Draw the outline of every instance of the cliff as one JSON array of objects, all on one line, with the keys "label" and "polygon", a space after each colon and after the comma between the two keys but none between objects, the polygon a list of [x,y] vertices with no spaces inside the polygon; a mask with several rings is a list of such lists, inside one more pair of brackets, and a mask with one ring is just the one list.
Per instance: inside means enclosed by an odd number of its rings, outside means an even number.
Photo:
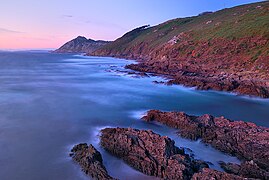
[{"label": "cliff", "polygon": [[188,86],[194,86],[200,89],[206,90],[211,89],[223,91],[228,91],[267,98],[269,97],[269,38],[269,1],[262,2],[244,5],[209,13],[202,13],[197,16],[174,19],[153,27],[143,26],[127,33],[118,39],[87,55],[108,56],[139,60],[140,63],[127,66],[129,68],[140,71],[164,74],[174,77],[174,79],[168,83],[175,84],[182,84]]},{"label": "cliff", "polygon": [[108,41],[103,41],[99,40],[97,41],[80,36],[78,36],[78,37],[66,43],[58,49],[54,51],[58,53],[90,53],[96,50],[109,43]]}]

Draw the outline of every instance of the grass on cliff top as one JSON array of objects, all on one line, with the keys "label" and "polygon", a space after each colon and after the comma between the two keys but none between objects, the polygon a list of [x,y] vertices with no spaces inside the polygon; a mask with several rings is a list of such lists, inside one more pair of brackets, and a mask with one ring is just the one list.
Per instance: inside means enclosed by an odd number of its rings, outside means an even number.
[{"label": "grass on cliff top", "polygon": [[243,37],[258,36],[263,36],[269,38],[269,2],[267,1],[262,2],[238,6],[233,8],[225,9],[206,15],[183,18],[174,19],[153,27],[147,28],[136,29],[126,34],[122,37],[111,43],[101,48],[107,50],[121,51],[125,51],[141,43],[147,43],[150,48],[154,48],[162,44],[166,43],[174,37],[178,35],[182,32],[192,32],[194,41],[203,40],[209,40],[215,38],[223,38],[234,39]]}]

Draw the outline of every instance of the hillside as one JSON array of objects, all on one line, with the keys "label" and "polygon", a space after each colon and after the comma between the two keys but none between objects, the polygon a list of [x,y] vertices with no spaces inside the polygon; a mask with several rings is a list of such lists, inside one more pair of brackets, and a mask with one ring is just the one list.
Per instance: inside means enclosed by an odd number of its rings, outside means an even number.
[{"label": "hillside", "polygon": [[168,83],[182,84],[189,86],[195,86],[199,89],[209,90],[210,89],[228,91],[244,94],[265,97],[269,97],[269,19],[269,1],[254,3],[221,10],[213,13],[203,13],[197,16],[191,17],[174,19],[153,27],[143,26],[127,33],[123,36],[115,41],[104,46],[88,55],[109,56],[139,60],[139,64],[130,65],[126,67],[139,71],[151,72],[169,75],[174,78]]},{"label": "hillside", "polygon": [[78,36],[78,37],[66,43],[54,52],[61,53],[90,53],[109,43],[108,41],[97,41],[80,36]]}]

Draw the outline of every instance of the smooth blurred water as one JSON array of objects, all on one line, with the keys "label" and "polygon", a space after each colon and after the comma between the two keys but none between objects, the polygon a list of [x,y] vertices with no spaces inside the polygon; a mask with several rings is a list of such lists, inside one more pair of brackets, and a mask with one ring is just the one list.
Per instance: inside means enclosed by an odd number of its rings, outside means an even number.
[{"label": "smooth blurred water", "polygon": [[110,174],[120,179],[153,179],[138,172],[129,167],[120,160],[110,155],[100,148],[98,144],[98,131],[105,127],[132,127],[142,129],[151,129],[160,134],[167,135],[176,141],[176,145],[191,148],[196,157],[213,163],[212,168],[219,169],[217,162],[221,160],[228,162],[239,162],[236,158],[224,154],[199,142],[192,142],[175,135],[176,130],[154,123],[146,123],[140,120],[141,114],[150,109],[157,109],[169,111],[173,110],[184,111],[190,114],[199,115],[207,113],[217,116],[223,116],[236,120],[252,121],[260,125],[269,127],[269,101],[265,100],[238,96],[225,93],[198,91],[180,86],[169,86],[154,84],[152,80],[163,80],[157,77],[150,77],[140,78],[123,72],[125,64],[132,63],[131,61],[110,58],[86,57],[75,55],[56,54],[39,51],[30,52],[0,52],[0,155],[0,180],[32,180],[53,179],[58,180],[89,179],[80,170],[78,166],[68,156],[69,152],[73,145],[82,142],[93,143],[102,152],[105,164]]}]

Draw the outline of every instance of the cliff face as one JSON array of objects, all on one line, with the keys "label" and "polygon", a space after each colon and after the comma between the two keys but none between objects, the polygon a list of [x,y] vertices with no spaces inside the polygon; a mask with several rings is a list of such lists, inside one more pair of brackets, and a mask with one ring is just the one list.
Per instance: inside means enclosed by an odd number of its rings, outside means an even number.
[{"label": "cliff face", "polygon": [[96,50],[109,43],[108,41],[97,41],[80,36],[78,36],[78,37],[66,43],[54,52],[61,53],[90,53]]},{"label": "cliff face", "polygon": [[90,54],[101,56],[112,56],[116,57],[140,60],[140,64],[131,65],[127,67],[139,71],[158,73],[172,75],[175,79],[170,83],[183,84],[187,86],[195,86],[201,89],[211,89],[238,92],[238,93],[265,97],[269,97],[269,75],[269,27],[269,1],[244,5],[211,13],[203,13],[197,16],[171,20],[159,25],[152,27],[143,26],[132,31],[126,34],[122,37],[111,43],[106,45]]}]

